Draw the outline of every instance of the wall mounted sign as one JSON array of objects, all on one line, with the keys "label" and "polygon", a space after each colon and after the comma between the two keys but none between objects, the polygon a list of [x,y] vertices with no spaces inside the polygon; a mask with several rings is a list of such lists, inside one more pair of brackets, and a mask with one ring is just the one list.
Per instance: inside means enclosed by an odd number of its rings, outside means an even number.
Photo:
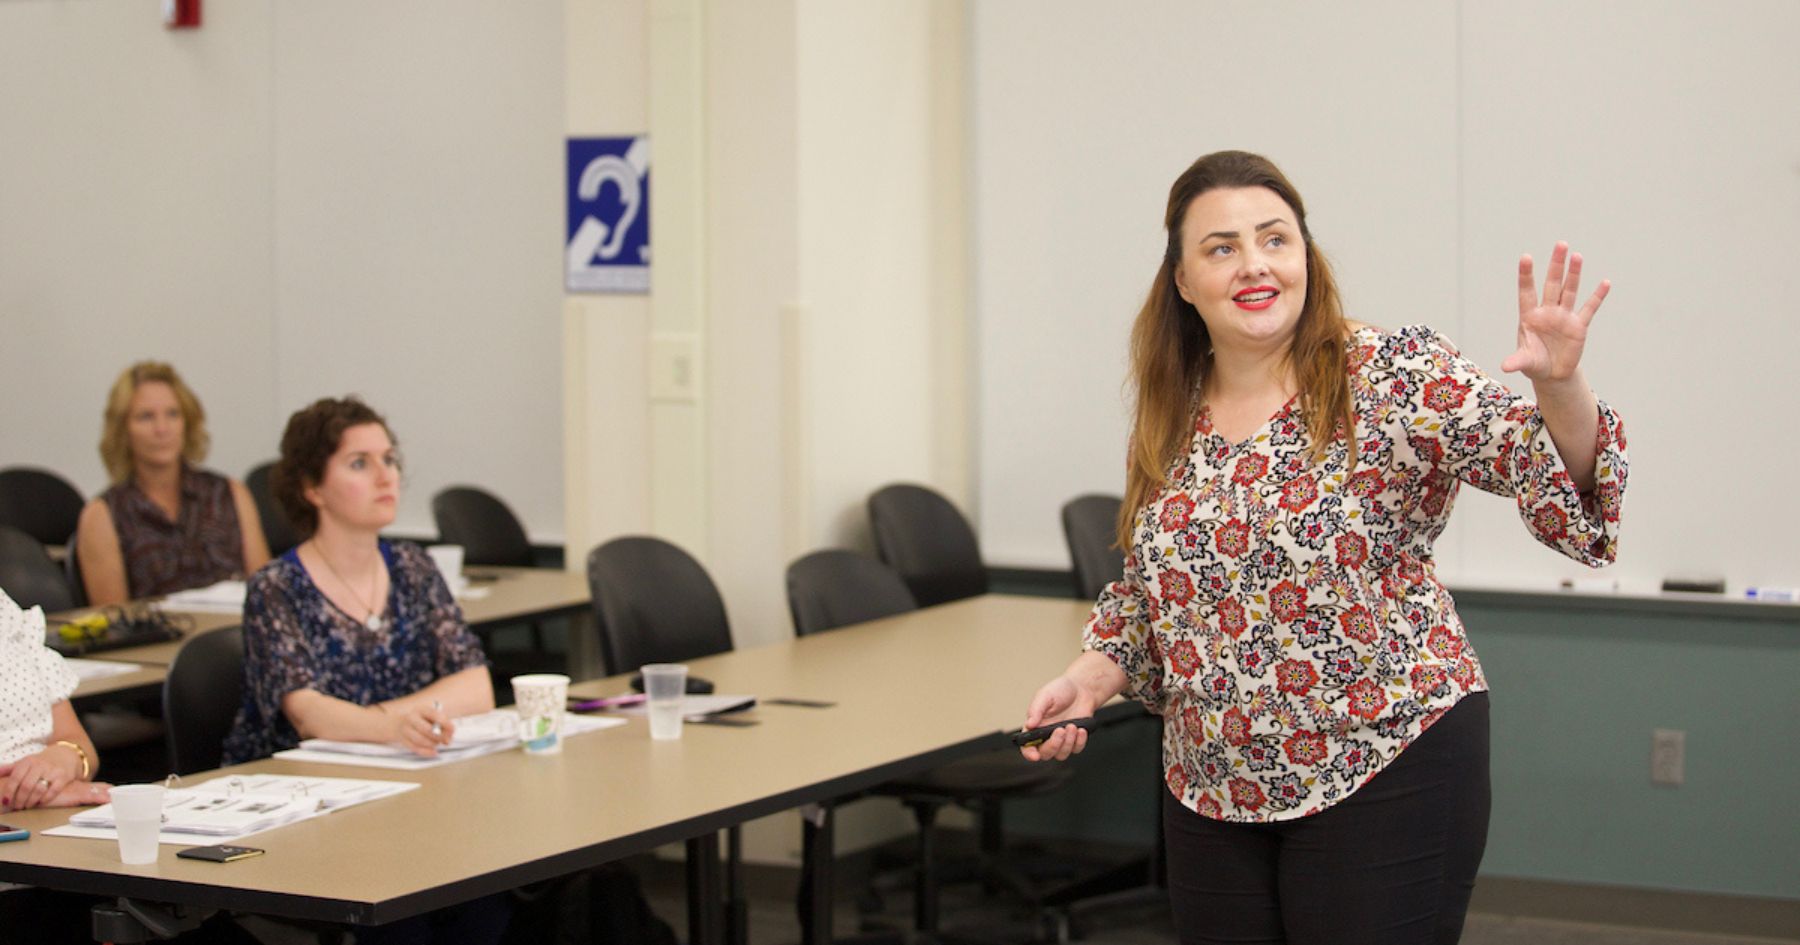
[{"label": "wall mounted sign", "polygon": [[566,289],[571,292],[647,293],[649,289],[649,146],[647,136],[603,138],[570,138],[567,143]]}]

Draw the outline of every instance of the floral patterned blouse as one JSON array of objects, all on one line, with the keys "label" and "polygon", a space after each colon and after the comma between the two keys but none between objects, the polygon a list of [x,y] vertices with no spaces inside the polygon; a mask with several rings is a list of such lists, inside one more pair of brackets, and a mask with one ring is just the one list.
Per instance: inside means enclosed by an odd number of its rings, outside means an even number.
[{"label": "floral patterned blouse", "polygon": [[1595,488],[1577,491],[1534,404],[1492,379],[1429,327],[1411,326],[1388,335],[1369,327],[1356,330],[1349,346],[1357,457],[1353,471],[1341,436],[1316,463],[1296,398],[1241,444],[1215,433],[1206,407],[1199,408],[1190,451],[1170,467],[1168,485],[1139,512],[1123,579],[1103,590],[1085,630],[1084,647],[1110,656],[1128,675],[1127,692],[1164,716],[1164,782],[1184,805],[1212,819],[1246,822],[1290,820],[1317,813],[1363,786],[1466,694],[1486,690],[1484,676],[1448,592],[1435,576],[1432,545],[1444,529],[1460,483],[1515,498],[1522,520],[1540,542],[1593,567],[1613,561],[1627,466],[1621,420],[1601,403]]},{"label": "floral patterned blouse", "polygon": [[224,764],[234,764],[267,756],[298,744],[299,736],[281,709],[283,696],[304,688],[364,706],[408,695],[445,676],[486,663],[481,644],[467,626],[445,582],[428,555],[414,544],[382,542],[380,548],[390,579],[383,629],[375,632],[331,603],[317,588],[293,548],[258,571],[249,581],[244,613],[244,696],[232,730],[224,744]]}]

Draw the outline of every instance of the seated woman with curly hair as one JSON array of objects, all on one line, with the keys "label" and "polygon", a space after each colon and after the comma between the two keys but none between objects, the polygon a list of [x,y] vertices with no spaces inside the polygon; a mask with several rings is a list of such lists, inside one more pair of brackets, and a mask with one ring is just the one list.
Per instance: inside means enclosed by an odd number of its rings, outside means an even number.
[{"label": "seated woman with curly hair", "polygon": [[[493,709],[494,697],[484,653],[430,557],[413,544],[383,541],[379,532],[394,521],[401,483],[400,458],[384,418],[358,399],[323,399],[291,416],[270,485],[303,541],[251,577],[244,612],[244,699],[223,751],[225,765],[261,758],[310,738],[399,744],[428,757],[452,738],[455,718]],[[487,897],[385,926],[356,930],[357,942],[495,942],[505,930],[510,910],[506,896]]]}]

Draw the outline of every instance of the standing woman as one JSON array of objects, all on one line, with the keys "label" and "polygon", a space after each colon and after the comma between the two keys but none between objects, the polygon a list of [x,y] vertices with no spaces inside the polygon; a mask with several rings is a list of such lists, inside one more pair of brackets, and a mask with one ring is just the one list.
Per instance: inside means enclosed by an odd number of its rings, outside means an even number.
[{"label": "standing woman", "polygon": [[[1609,289],[1606,282],[1577,308],[1582,257],[1556,245],[1540,296],[1529,256],[1520,259],[1518,349],[1500,365],[1530,379],[1536,400],[1515,395],[1423,325],[1387,332],[1345,320],[1328,264],[1311,237],[1298,193],[1271,161],[1241,151],[1205,155],[1174,182],[1166,210],[1166,254],[1132,334],[1137,405],[1118,540],[1129,553],[1124,578],[1103,591],[1084,633],[1084,652],[1030,701],[1026,726],[1085,716],[1120,692],[1143,701],[1164,718],[1164,820],[1173,911],[1182,942],[1452,943],[1458,940],[1485,841],[1489,810],[1487,685],[1448,592],[1436,576],[1432,550],[1462,482],[1515,500],[1527,528],[1544,544],[1594,567],[1613,561],[1627,468],[1620,419],[1590,391],[1579,367],[1589,323]],[[1025,757],[1063,759],[1086,746],[1087,732],[1065,725]]]},{"label": "standing woman", "polygon": [[112,387],[105,410],[100,452],[113,485],[83,509],[75,537],[87,600],[96,607],[203,586],[256,571],[270,557],[250,493],[241,483],[198,468],[210,445],[201,403],[169,364],[144,360],[125,370]]}]

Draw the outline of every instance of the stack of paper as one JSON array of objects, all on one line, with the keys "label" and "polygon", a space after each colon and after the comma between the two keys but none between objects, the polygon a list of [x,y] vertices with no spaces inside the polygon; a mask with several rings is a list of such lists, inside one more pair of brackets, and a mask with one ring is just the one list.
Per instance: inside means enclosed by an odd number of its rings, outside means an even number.
[{"label": "stack of paper", "polygon": [[[520,724],[516,709],[505,708],[455,719],[451,743],[438,749],[437,757],[420,757],[401,744],[350,742],[307,738],[296,748],[276,753],[275,757],[291,760],[410,770],[426,768],[512,749],[520,744]],[[564,714],[563,737],[624,724],[624,720]]]},{"label": "stack of paper", "polygon": [[85,681],[94,680],[134,672],[141,668],[138,664],[122,662],[66,657],[62,662],[76,673],[78,680]]},{"label": "stack of paper", "polygon": [[161,604],[165,609],[181,611],[215,613],[241,613],[247,594],[247,584],[242,580],[224,580],[205,587],[181,591],[168,595]]}]

